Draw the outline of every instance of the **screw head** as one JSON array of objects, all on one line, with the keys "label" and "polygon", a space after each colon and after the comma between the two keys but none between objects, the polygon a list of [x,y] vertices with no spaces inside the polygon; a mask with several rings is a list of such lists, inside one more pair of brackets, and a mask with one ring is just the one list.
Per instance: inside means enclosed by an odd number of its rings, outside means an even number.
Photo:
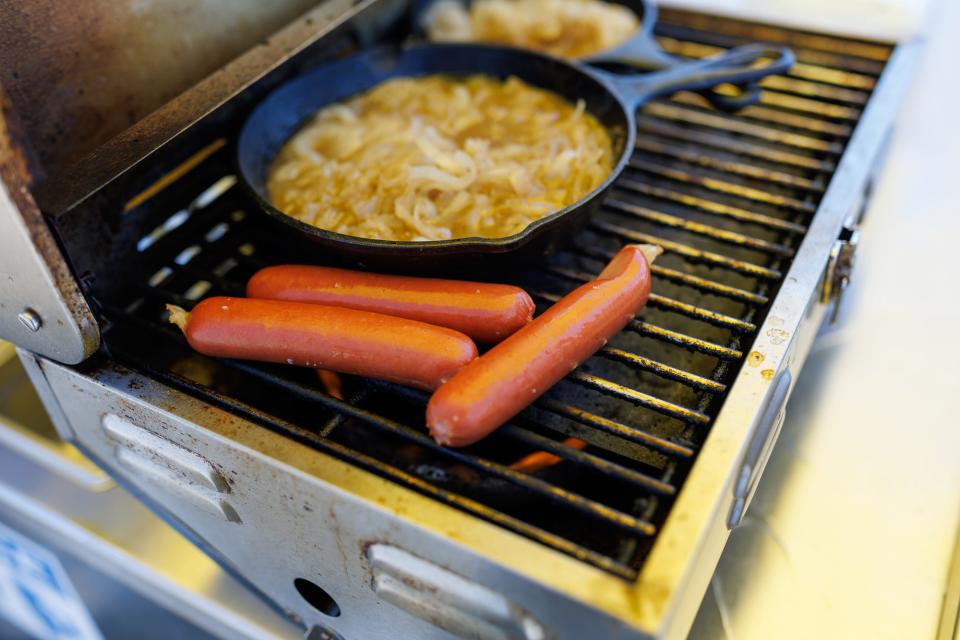
[{"label": "screw head", "polygon": [[42,325],[42,320],[38,314],[33,310],[28,308],[18,314],[18,319],[23,326],[32,332],[38,331]]}]

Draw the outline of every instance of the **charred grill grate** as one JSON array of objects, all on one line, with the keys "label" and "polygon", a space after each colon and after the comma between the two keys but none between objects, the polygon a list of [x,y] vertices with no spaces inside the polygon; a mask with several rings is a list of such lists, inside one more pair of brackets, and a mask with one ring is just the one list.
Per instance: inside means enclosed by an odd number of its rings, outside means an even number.
[{"label": "charred grill grate", "polygon": [[[783,42],[794,48],[800,62],[790,75],[764,81],[763,103],[731,116],[712,111],[698,95],[684,94],[647,105],[638,116],[638,149],[601,213],[544,267],[515,277],[543,308],[596,273],[624,242],[654,242],[667,251],[654,268],[654,291],[647,309],[619,336],[534,405],[487,440],[465,450],[446,450],[433,442],[423,426],[424,393],[364,379],[346,379],[343,400],[329,396],[311,371],[254,363],[212,360],[193,353],[165,321],[164,302],[190,306],[206,294],[242,295],[245,280],[262,265],[313,259],[276,244],[232,174],[231,129],[207,146],[195,163],[169,186],[126,213],[142,230],[121,267],[120,285],[87,284],[105,319],[105,347],[110,356],[251,420],[622,577],[635,578],[717,414],[825,190],[891,50],[884,46],[666,10],[657,31],[665,48],[678,55],[701,56],[754,39]],[[533,475],[514,471],[509,464],[532,451],[549,451],[563,462]],[[588,442],[583,451],[562,442],[568,436]]]}]

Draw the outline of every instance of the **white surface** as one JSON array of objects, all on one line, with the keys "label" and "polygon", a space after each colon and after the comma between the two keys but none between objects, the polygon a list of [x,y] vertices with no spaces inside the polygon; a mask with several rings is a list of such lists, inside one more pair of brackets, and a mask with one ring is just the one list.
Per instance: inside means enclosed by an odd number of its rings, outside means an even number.
[{"label": "white surface", "polygon": [[0,609],[0,614],[32,637],[41,640],[102,640],[102,636],[93,621],[85,605],[78,595],[59,560],[52,552],[0,524]]},{"label": "white surface", "polygon": [[931,0],[661,0],[659,5],[696,9],[715,14],[725,14],[783,26],[792,26],[820,32],[833,32],[845,35],[879,39],[900,40],[913,36],[921,29]]},{"label": "white surface", "polygon": [[[839,324],[822,332],[802,373],[787,410],[787,421],[748,516],[748,524],[733,534],[694,628],[693,638],[822,638],[921,639],[935,636],[951,554],[960,522],[960,288],[960,208],[956,205],[960,179],[960,71],[960,1],[944,0],[935,6],[938,14],[915,81],[900,117],[889,159],[863,227],[859,261]],[[722,616],[718,601],[727,603]]]}]

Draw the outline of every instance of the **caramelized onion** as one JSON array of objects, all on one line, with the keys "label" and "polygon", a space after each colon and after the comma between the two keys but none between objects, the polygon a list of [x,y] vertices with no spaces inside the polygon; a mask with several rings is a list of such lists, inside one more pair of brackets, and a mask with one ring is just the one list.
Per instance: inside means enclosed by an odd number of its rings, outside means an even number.
[{"label": "caramelized onion", "polygon": [[639,23],[633,11],[626,7],[597,0],[477,0],[471,4],[469,10],[458,0],[437,0],[425,16],[424,25],[429,40],[440,42],[474,42],[497,43],[541,51],[562,57],[577,58],[601,52],[621,44],[637,31]]},{"label": "caramelized onion", "polygon": [[401,241],[441,240],[466,237],[502,237],[518,233],[532,222],[581,199],[607,179],[613,164],[611,141],[603,126],[579,104],[573,105],[556,95],[512,77],[503,81],[480,75],[462,79],[443,76],[392,79],[347,102],[326,107],[284,145],[269,172],[268,189],[273,206],[308,224],[352,236]]}]

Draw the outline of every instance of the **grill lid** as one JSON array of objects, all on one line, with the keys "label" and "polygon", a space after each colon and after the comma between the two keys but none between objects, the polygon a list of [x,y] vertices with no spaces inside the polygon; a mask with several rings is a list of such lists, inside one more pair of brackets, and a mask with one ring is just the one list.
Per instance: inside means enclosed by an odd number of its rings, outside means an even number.
[{"label": "grill lid", "polygon": [[0,3],[0,86],[4,87],[47,174],[56,174],[75,165],[78,160],[287,23],[314,5],[315,0],[278,0],[268,3],[245,0],[142,0],[126,3],[95,0],[65,4],[49,0]]}]

